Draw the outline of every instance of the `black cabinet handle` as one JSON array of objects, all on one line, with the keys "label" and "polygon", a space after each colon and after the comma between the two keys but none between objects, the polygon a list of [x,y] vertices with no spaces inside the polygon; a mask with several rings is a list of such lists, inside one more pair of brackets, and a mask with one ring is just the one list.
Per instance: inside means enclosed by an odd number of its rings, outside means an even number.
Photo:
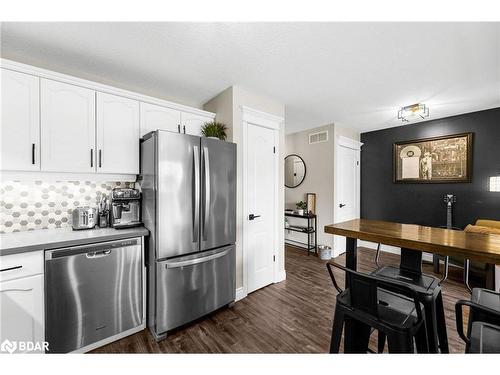
[{"label": "black cabinet handle", "polygon": [[24,266],[20,265],[18,266],[16,266],[8,268],[0,269],[0,272],[10,271],[13,270],[20,269]]},{"label": "black cabinet handle", "polygon": [[92,169],[93,166],[93,149],[91,149],[90,152],[90,165]]},{"label": "black cabinet handle", "polygon": [[178,123],[178,133],[181,133],[180,123],[179,125]]},{"label": "black cabinet handle", "polygon": [[183,129],[183,133],[186,134],[186,128],[184,124]]},{"label": "black cabinet handle", "polygon": [[32,163],[34,166],[35,162],[35,148],[36,146],[34,142],[32,145]]},{"label": "black cabinet handle", "polygon": [[103,150],[99,149],[99,166],[101,169],[102,165],[102,151]]}]

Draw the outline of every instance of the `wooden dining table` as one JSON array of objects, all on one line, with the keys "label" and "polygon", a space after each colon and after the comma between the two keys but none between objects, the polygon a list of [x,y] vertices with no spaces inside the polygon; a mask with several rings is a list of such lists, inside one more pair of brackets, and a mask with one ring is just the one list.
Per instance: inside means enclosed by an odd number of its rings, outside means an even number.
[{"label": "wooden dining table", "polygon": [[[336,224],[326,225],[323,230],[327,233],[346,237],[346,267],[356,271],[357,265],[357,239],[394,246],[401,248],[401,266],[410,270],[421,272],[422,252],[439,254],[445,256],[456,256],[475,261],[489,264],[494,269],[494,264],[500,264],[500,235],[494,235],[475,233],[417,225],[364,219],[356,219]],[[495,277],[487,279],[487,288],[494,289]]]}]

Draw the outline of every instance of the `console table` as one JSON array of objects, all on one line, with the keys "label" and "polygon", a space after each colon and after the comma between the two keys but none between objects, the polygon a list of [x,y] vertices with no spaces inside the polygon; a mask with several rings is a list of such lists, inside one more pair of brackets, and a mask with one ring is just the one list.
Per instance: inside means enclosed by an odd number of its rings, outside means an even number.
[{"label": "console table", "polygon": [[295,232],[302,233],[307,235],[307,243],[294,240],[286,239],[285,237],[285,243],[294,246],[306,249],[309,256],[311,250],[314,250],[314,253],[317,254],[317,216],[313,214],[300,215],[293,213],[285,212],[285,217],[289,217],[298,218],[302,219],[307,220],[307,227],[303,227],[293,226],[285,227],[285,230],[289,230]]}]

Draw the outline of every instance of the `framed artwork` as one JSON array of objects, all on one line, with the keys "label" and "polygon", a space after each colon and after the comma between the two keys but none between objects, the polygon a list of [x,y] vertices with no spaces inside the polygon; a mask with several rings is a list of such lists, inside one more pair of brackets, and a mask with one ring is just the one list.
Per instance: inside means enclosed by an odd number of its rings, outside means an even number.
[{"label": "framed artwork", "polygon": [[467,182],[471,182],[472,150],[472,133],[459,134],[394,143],[393,148],[393,165],[394,167],[393,178],[394,183],[446,183]]},{"label": "framed artwork", "polygon": [[307,193],[306,196],[307,209],[308,213],[316,214],[316,194],[314,193]]}]

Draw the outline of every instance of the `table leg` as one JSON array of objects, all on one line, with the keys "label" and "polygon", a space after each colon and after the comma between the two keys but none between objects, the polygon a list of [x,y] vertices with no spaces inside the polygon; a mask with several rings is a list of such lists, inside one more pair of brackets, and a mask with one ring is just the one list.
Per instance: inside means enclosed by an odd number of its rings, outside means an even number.
[{"label": "table leg", "polygon": [[[346,237],[346,267],[355,271],[357,270],[357,239],[355,238]],[[346,282],[345,284],[347,288],[347,274],[346,276]]]}]

